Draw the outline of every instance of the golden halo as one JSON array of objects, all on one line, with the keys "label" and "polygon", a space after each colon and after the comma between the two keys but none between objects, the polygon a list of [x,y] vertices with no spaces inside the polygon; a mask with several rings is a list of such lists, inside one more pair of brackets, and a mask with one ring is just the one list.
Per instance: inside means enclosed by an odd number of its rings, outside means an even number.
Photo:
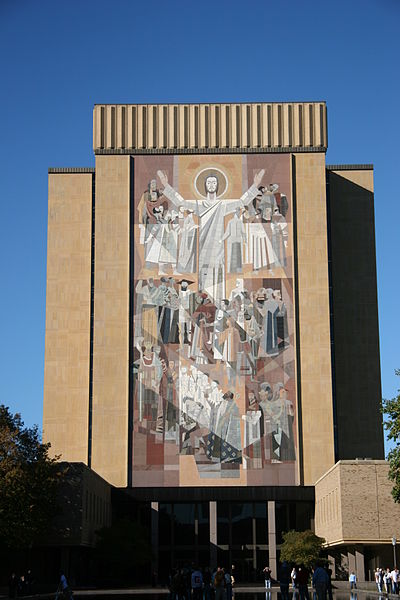
[{"label": "golden halo", "polygon": [[198,172],[195,178],[194,183],[194,187],[196,191],[202,198],[206,199],[207,195],[205,191],[205,182],[208,176],[215,176],[218,180],[218,191],[217,198],[221,197],[227,192],[228,188],[228,179],[225,173],[220,168],[216,167],[207,167]]}]

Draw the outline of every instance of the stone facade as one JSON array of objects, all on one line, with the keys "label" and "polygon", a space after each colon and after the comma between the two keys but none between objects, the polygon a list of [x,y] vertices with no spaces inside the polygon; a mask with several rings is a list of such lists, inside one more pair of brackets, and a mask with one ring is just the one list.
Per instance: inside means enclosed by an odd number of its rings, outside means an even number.
[{"label": "stone facade", "polygon": [[345,460],[339,462],[317,481],[315,486],[316,500],[315,527],[316,534],[325,538],[327,546],[359,544],[371,545],[378,544],[390,544],[393,536],[400,540],[400,505],[395,504],[391,495],[392,484],[388,479],[388,462],[381,460]]},{"label": "stone facade", "polygon": [[[400,538],[398,507],[392,503],[384,455],[380,411],[380,379],[373,210],[373,171],[371,165],[326,166],[327,132],[325,102],[174,105],[95,105],[93,119],[96,169],[50,169],[44,403],[44,440],[51,442],[54,454],[67,461],[85,463],[111,485],[127,489],[151,507],[152,541],[157,546],[159,516],[174,515],[172,530],[178,530],[182,511],[196,502],[193,531],[200,526],[202,511],[209,515],[210,538],[197,552],[223,553],[230,565],[243,544],[220,544],[217,533],[224,521],[234,530],[238,515],[252,515],[252,566],[265,559],[256,552],[268,552],[269,563],[276,567],[280,535],[285,529],[311,527],[313,485],[316,496],[315,528],[331,548],[348,553],[348,565],[357,565],[361,578],[362,548],[388,544],[394,534]],[[202,406],[205,415],[212,382],[217,384],[222,399],[228,407],[223,415],[212,409],[206,420],[194,416],[199,405],[197,395],[185,420],[179,393],[181,377],[189,368],[203,375]],[[190,212],[193,222],[187,231],[198,234],[192,268],[178,269],[176,238]],[[232,305],[243,293],[250,314],[255,305],[265,347],[249,344],[241,310]],[[249,256],[248,239],[233,240],[249,223],[262,255],[257,266]],[[219,219],[218,238],[208,235],[205,247],[212,250],[200,266],[200,236]],[[192,306],[180,311],[181,278],[193,286]],[[207,177],[227,185],[212,201],[204,188]],[[216,329],[216,311],[236,327],[236,337]],[[174,546],[168,536],[162,543],[164,557],[186,556],[185,550]],[[225,433],[234,425],[235,436],[214,441],[216,422]],[[277,214],[264,217],[258,203],[267,198]],[[280,333],[272,311],[270,322],[264,304],[271,300],[279,314]],[[226,351],[210,355],[221,333],[225,335]],[[221,249],[225,260],[210,269],[215,249]],[[165,233],[169,241],[160,254],[157,244]],[[275,243],[275,262],[265,258]],[[149,291],[155,280],[160,301]],[[306,509],[302,504],[302,492],[308,493]],[[162,259],[149,258],[151,247]],[[236,225],[233,221],[234,206],[239,208]],[[277,341],[272,349],[266,331]],[[241,290],[237,277],[248,286]],[[89,530],[83,544],[91,543]]]}]

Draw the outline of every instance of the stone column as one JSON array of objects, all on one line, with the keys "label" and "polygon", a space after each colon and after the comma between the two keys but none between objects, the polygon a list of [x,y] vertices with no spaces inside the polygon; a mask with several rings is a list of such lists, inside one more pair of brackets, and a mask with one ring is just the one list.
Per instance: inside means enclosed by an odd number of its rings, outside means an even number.
[{"label": "stone column", "polygon": [[129,317],[130,255],[130,201],[131,167],[130,156],[96,155],[96,190],[94,292],[93,371],[92,450],[91,468],[115,487],[126,487],[128,483],[128,437],[129,413]]},{"label": "stone column", "polygon": [[252,534],[253,554],[253,568],[256,572],[257,568],[257,561],[256,540],[256,520],[254,516],[252,519]]},{"label": "stone column", "polygon": [[352,571],[356,572],[356,565],[354,551],[352,550],[348,550],[347,557],[348,555],[348,563],[349,575]]},{"label": "stone column", "polygon": [[199,524],[198,509],[198,505],[195,505],[195,520],[194,524],[195,532],[195,562],[197,566],[199,563]]},{"label": "stone column", "polygon": [[209,501],[209,512],[210,534],[210,564],[211,568],[216,567],[218,558],[217,555],[217,501]]},{"label": "stone column", "polygon": [[157,573],[157,580],[158,578],[158,545],[159,513],[159,502],[151,502],[151,534],[152,556],[152,579],[153,577],[153,572]]},{"label": "stone column", "polygon": [[357,579],[358,582],[365,582],[365,573],[364,554],[364,550],[363,546],[357,546],[355,552],[355,564]]},{"label": "stone column", "polygon": [[269,559],[269,566],[271,570],[273,579],[277,579],[277,570],[276,547],[276,536],[275,513],[275,501],[268,501],[267,507],[268,521],[268,537]]}]

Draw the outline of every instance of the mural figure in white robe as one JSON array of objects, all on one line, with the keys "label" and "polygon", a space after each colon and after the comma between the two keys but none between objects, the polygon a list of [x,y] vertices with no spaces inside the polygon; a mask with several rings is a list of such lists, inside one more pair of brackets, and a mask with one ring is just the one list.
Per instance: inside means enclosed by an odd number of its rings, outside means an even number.
[{"label": "mural figure in white robe", "polygon": [[206,293],[215,301],[224,298],[225,290],[224,245],[219,243],[224,234],[224,222],[225,216],[234,213],[237,208],[243,208],[252,202],[259,192],[258,187],[266,171],[262,169],[255,175],[253,183],[240,199],[223,199],[218,197],[218,187],[219,183],[217,174],[211,174],[206,177],[205,182],[206,199],[202,200],[186,200],[168,183],[168,179],[165,173],[159,170],[157,174],[164,188],[163,194],[178,210],[183,207],[194,212],[199,217],[199,258],[198,262],[199,280],[199,288]]}]

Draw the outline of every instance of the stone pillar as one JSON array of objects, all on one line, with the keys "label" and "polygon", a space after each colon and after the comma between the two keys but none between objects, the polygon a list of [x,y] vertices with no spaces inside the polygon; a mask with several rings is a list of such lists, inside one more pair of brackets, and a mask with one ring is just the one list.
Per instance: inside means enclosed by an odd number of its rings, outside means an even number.
[{"label": "stone pillar", "polygon": [[130,156],[96,155],[96,192],[94,290],[93,370],[92,450],[91,468],[115,487],[126,487],[128,483],[128,439],[129,409],[129,321],[130,257],[130,207],[131,161]]},{"label": "stone pillar", "polygon": [[355,564],[357,579],[358,582],[365,582],[365,573],[364,554],[364,550],[363,546],[357,546],[355,552]]},{"label": "stone pillar", "polygon": [[253,568],[255,572],[257,569],[257,560],[256,539],[256,520],[253,516],[252,521],[252,534],[253,554]]},{"label": "stone pillar", "polygon": [[151,502],[151,534],[152,556],[152,571],[151,576],[153,581],[153,573],[157,573],[157,580],[158,578],[158,545],[159,513],[159,502]]},{"label": "stone pillar", "polygon": [[217,554],[217,501],[209,501],[209,512],[210,534],[210,565],[212,569],[217,566],[218,557]]},{"label": "stone pillar", "polygon": [[268,521],[268,537],[269,559],[269,566],[272,572],[272,576],[275,580],[277,577],[277,570],[276,547],[276,535],[275,512],[275,501],[268,501],[267,507]]},{"label": "stone pillar", "polygon": [[[327,228],[320,225],[327,221],[326,204],[326,175],[325,156],[323,152],[295,153],[294,171],[296,190],[295,204],[297,227],[298,301],[298,315],[301,334],[300,353],[300,374],[302,385],[301,405],[302,409],[302,436],[304,485],[313,485],[335,462],[332,399],[331,344]],[[315,313],[315,300],[318,296],[318,318]],[[318,338],[318,352],[315,352],[315,342]],[[324,419],[316,418],[316,414],[324,414]]]},{"label": "stone pillar", "polygon": [[348,550],[347,556],[348,558],[348,565],[349,575],[353,570],[356,574],[356,568],[355,555],[353,550]]}]

